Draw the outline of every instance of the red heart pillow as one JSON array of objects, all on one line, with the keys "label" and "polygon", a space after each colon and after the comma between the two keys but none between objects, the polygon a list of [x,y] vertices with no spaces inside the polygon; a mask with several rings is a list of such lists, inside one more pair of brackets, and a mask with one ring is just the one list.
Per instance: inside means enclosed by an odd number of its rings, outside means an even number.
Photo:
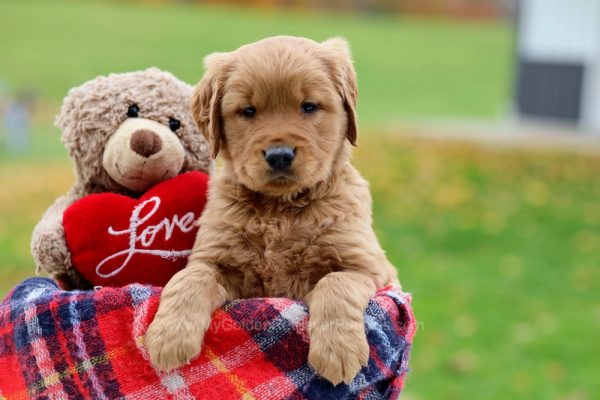
[{"label": "red heart pillow", "polygon": [[71,253],[71,260],[74,267],[83,277],[95,286],[122,286],[132,283],[150,284],[156,286],[164,286],[172,276],[186,265],[188,256],[193,246],[198,228],[196,222],[205,207],[209,175],[199,172],[188,172],[158,184],[138,199],[112,193],[91,194],[73,203],[64,213],[63,220],[67,245]]}]

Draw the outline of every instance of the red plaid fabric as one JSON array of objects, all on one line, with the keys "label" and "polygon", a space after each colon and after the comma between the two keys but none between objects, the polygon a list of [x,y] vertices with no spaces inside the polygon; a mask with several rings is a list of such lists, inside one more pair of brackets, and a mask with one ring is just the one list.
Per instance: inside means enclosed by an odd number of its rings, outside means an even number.
[{"label": "red plaid fabric", "polygon": [[143,343],[143,336],[158,307],[160,288],[138,285],[87,292],[80,291],[70,292],[62,291],[48,278],[32,278],[17,286],[0,305],[0,399],[194,399],[395,399],[399,397],[407,367],[408,356],[416,324],[410,306],[410,297],[391,287],[382,290],[371,300],[365,315],[366,332],[371,348],[369,365],[363,369],[350,385],[342,384],[335,387],[315,374],[306,362],[308,351],[307,323],[308,313],[304,303],[281,298],[253,299],[232,301],[216,312],[200,356],[193,363],[171,373],[160,373],[150,365]]}]

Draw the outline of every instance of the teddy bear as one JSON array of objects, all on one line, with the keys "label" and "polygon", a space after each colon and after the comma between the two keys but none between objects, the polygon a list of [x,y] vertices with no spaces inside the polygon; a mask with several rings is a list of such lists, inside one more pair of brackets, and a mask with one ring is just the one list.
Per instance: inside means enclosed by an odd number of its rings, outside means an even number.
[{"label": "teddy bear", "polygon": [[[151,212],[156,212],[159,197],[152,197],[135,206],[129,207],[124,226],[99,227],[95,232],[91,227],[115,216],[118,201],[140,202],[147,190],[162,185],[168,185],[170,181],[193,171],[209,174],[214,166],[208,144],[194,123],[190,109],[193,88],[169,73],[153,67],[142,71],[101,76],[70,90],[55,121],[55,125],[62,131],[61,139],[71,157],[76,180],[70,190],[51,205],[35,228],[32,236],[31,249],[38,272],[48,273],[66,289],[90,289],[98,285],[74,265],[75,258],[71,247],[85,241],[86,252],[95,251],[95,247],[109,246],[109,240],[97,237],[107,232],[131,245],[125,252],[115,252],[120,258],[121,266],[108,267],[98,264],[97,272],[108,276],[137,254],[164,260],[174,259],[186,255],[185,251],[149,250],[147,244],[160,238],[169,240],[178,232],[189,237],[198,216],[191,212],[177,214],[157,220],[142,230],[141,223],[151,218]],[[204,196],[206,191],[206,179],[194,176],[176,186],[162,187],[163,194],[183,200],[193,195]],[[76,226],[72,235],[65,229],[66,223]],[[103,261],[117,261],[108,257]],[[195,204],[202,200],[189,200]]]}]

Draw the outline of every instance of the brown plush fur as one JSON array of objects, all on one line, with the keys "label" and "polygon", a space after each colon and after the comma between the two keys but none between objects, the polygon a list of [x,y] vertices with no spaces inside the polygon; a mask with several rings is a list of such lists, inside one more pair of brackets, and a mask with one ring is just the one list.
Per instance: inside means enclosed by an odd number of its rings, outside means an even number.
[{"label": "brown plush fur", "polygon": [[[222,154],[225,166],[211,182],[207,207],[199,222],[201,228],[187,267],[173,277],[164,290],[158,312],[146,335],[146,341],[152,361],[160,368],[168,370],[189,361],[199,353],[203,336],[215,309],[228,299],[261,296],[281,296],[306,299],[310,311],[310,342],[309,362],[318,373],[335,384],[351,381],[368,359],[369,350],[365,335],[363,316],[368,300],[378,288],[397,281],[395,268],[388,262],[372,230],[371,201],[367,183],[349,162],[351,144],[356,143],[357,131],[355,113],[357,94],[356,81],[347,43],[338,38],[319,43],[304,38],[274,37],[241,48],[231,53],[210,55],[206,60],[207,71],[197,88],[194,98],[193,113],[200,127],[208,136],[213,155]],[[263,156],[263,150],[282,143],[296,149],[291,178],[273,178]],[[308,101],[319,105],[314,114],[301,113],[301,104]],[[256,107],[256,117],[248,118],[240,112],[248,106]]]},{"label": "brown plush fur", "polygon": [[[147,70],[99,77],[71,90],[63,102],[56,124],[62,131],[62,139],[72,159],[76,177],[75,183],[68,193],[57,200],[46,212],[33,232],[31,249],[39,271],[45,272],[62,281],[67,288],[81,289],[91,287],[71,266],[70,255],[66,245],[62,223],[63,212],[75,201],[89,194],[107,192],[137,196],[142,188],[182,172],[196,170],[209,172],[212,167],[207,140],[199,132],[190,112],[190,105],[193,88],[170,74],[154,67]],[[150,129],[162,139],[161,151],[147,158],[135,153],[129,145],[131,134],[140,129]],[[127,118],[127,110],[131,104],[138,104],[139,118]],[[181,127],[174,133],[168,129],[170,117],[181,121]],[[112,159],[121,162],[120,170],[126,177],[116,176]]]}]

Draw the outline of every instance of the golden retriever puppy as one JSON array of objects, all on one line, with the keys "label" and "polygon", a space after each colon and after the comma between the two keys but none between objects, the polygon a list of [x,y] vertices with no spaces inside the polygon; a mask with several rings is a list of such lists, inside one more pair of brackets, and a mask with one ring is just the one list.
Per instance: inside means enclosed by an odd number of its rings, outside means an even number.
[{"label": "golden retriever puppy", "polygon": [[214,53],[205,59],[207,71],[195,91],[192,108],[197,124],[208,138],[214,158],[220,153],[225,164],[211,181],[207,206],[199,221],[201,227],[187,267],[174,276],[164,289],[158,312],[146,335],[146,342],[152,362],[160,369],[169,370],[188,362],[198,355],[213,312],[229,299],[279,296],[302,299],[308,304],[310,345],[308,360],[316,372],[334,384],[349,383],[368,361],[369,350],[362,316],[369,300],[379,288],[397,281],[395,268],[389,263],[372,229],[371,199],[367,183],[350,163],[351,146],[357,141],[356,106],[358,89],[347,42],[337,37],[320,43],[304,38],[279,36],[259,41],[229,53]]}]

